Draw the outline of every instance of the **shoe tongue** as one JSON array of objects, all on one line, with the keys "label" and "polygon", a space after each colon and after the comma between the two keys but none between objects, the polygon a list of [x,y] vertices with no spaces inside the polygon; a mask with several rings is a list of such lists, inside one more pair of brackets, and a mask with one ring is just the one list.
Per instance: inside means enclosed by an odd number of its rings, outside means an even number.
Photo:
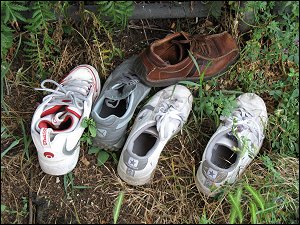
[{"label": "shoe tongue", "polygon": [[178,56],[178,61],[182,61],[185,55],[184,53],[186,52],[186,47],[187,49],[186,45],[189,44],[190,44],[190,39],[189,41],[188,35],[183,32],[181,32],[181,37],[183,37],[183,39],[179,40],[172,40],[171,43],[176,45],[179,53]]},{"label": "shoe tongue", "polygon": [[[56,106],[46,109],[43,114],[42,112],[41,118],[37,123],[37,127],[35,128],[39,131],[43,128],[52,128],[54,134],[55,133],[63,131],[72,131],[77,125],[80,119],[82,114],[82,110],[72,106],[58,105],[60,106]],[[46,113],[46,116],[42,116],[45,115]]]},{"label": "shoe tongue", "polygon": [[180,124],[180,121],[176,119],[170,118],[169,117],[169,121],[165,125],[161,127],[161,129],[165,129],[163,131],[162,137],[160,138],[166,139],[172,136],[178,128]]},{"label": "shoe tongue", "polygon": [[152,135],[156,137],[160,136],[159,135],[157,129],[154,127],[150,127],[146,129],[143,133],[147,133]]},{"label": "shoe tongue", "polygon": [[106,90],[104,96],[105,94],[105,100],[104,100],[106,105],[111,108],[116,108],[118,105],[120,101],[120,100],[127,99],[127,105],[128,107],[129,100],[129,96],[132,94],[136,87],[136,83],[132,82],[133,83],[128,82],[130,83],[123,84],[119,84],[119,87],[112,89]]},{"label": "shoe tongue", "polygon": [[215,143],[217,144],[225,146],[230,149],[232,149],[234,146],[237,147],[238,143],[237,139],[233,136],[232,135],[230,136],[223,136]]},{"label": "shoe tongue", "polygon": [[181,42],[176,40],[174,40],[173,39],[172,44],[175,44],[177,47],[179,53],[178,56],[178,62],[182,61],[184,53],[184,48]]}]

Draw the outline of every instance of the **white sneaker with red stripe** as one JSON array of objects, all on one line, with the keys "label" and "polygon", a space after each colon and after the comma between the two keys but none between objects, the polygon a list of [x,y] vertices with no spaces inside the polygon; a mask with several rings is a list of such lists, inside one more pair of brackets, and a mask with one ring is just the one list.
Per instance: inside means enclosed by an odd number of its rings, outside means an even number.
[{"label": "white sneaker with red stripe", "polygon": [[[42,102],[37,108],[33,116],[31,127],[31,133],[33,141],[37,149],[39,164],[44,172],[51,175],[63,175],[68,173],[74,169],[78,161],[80,148],[80,139],[85,129],[80,124],[85,117],[89,118],[93,104],[97,99],[99,95],[101,86],[99,75],[95,68],[89,65],[80,65],[75,68],[64,78],[60,84],[52,80],[44,80],[41,84],[41,88],[36,88],[36,90],[48,91],[53,93],[44,97]],[[45,83],[51,83],[58,87],[55,90],[45,87]]]}]

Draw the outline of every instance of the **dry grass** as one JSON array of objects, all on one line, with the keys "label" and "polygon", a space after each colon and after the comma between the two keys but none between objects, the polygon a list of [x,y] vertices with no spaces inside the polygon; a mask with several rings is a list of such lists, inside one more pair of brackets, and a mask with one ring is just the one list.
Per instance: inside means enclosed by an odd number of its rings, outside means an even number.
[{"label": "dry grass", "polygon": [[[24,155],[21,151],[3,158],[2,164],[4,167],[1,178],[1,189],[2,203],[15,210],[20,212],[22,207],[21,197],[29,197],[28,193],[31,189],[34,212],[34,222],[39,223],[112,223],[114,202],[120,191],[124,191],[125,195],[119,218],[119,223],[198,223],[205,209],[207,218],[216,223],[228,223],[230,206],[226,199],[226,193],[218,199],[211,199],[198,192],[194,182],[195,173],[199,165],[203,149],[203,143],[207,142],[207,138],[203,138],[200,132],[193,132],[199,129],[191,117],[182,134],[179,134],[170,141],[162,153],[152,181],[148,184],[139,187],[131,186],[122,181],[116,173],[116,164],[111,160],[101,167],[96,166],[96,160],[92,155],[87,155],[86,150],[81,151],[80,160],[73,172],[75,179],[73,184],[89,186],[93,188],[78,190],[68,188],[68,197],[64,191],[63,176],[57,177],[44,174],[39,167],[36,154],[33,154],[30,161],[24,160]],[[282,177],[286,181],[282,184],[268,184],[265,179],[271,175],[260,159],[255,159],[238,184],[245,182],[258,189],[263,188],[265,184],[271,185],[263,197],[268,198],[268,192],[281,188],[287,188],[295,184],[295,180],[299,179],[299,160],[294,158],[281,158],[277,155],[270,155],[271,160],[277,163],[275,169],[280,172]],[[27,223],[29,218],[16,215],[3,214],[2,219],[6,221],[15,221],[19,223]],[[237,186],[227,186],[226,191],[233,191]],[[286,198],[294,199],[296,197],[287,195]],[[32,182],[30,185],[30,173],[32,173]],[[242,208],[246,208],[246,202],[243,203]]]},{"label": "dry grass", "polygon": [[[3,158],[1,162],[1,203],[16,212],[5,212],[1,214],[1,223],[28,223],[31,214],[33,223],[112,223],[114,202],[120,191],[124,191],[125,195],[118,222],[125,223],[198,223],[205,210],[207,219],[215,223],[228,223],[230,206],[226,198],[228,193],[235,190],[238,185],[246,182],[258,189],[264,188],[266,183],[270,186],[264,194],[266,200],[271,192],[275,192],[280,188],[295,188],[295,180],[299,180],[299,160],[294,158],[283,158],[276,154],[269,155],[279,173],[285,182],[278,184],[265,181],[270,178],[270,172],[259,158],[255,159],[236,186],[228,186],[225,193],[216,199],[208,198],[197,190],[194,180],[203,152],[210,136],[214,133],[215,129],[213,122],[206,119],[201,123],[191,114],[182,133],[174,137],[167,145],[162,153],[152,181],[144,186],[135,187],[127,184],[120,179],[116,172],[117,165],[111,159],[101,167],[97,166],[95,157],[87,154],[86,146],[81,150],[79,162],[73,172],[75,185],[83,185],[91,187],[86,189],[72,189],[68,186],[68,195],[65,194],[63,176],[56,177],[45,174],[40,169],[34,144],[30,144],[30,161],[25,158],[23,144],[19,145]],[[17,83],[16,74],[19,65],[15,65],[7,79],[5,101],[8,107],[9,113],[2,112],[2,122],[15,136],[23,137],[18,120],[20,118],[24,118],[27,135],[30,135],[30,127],[31,119],[38,102],[42,100],[43,95],[34,91],[32,87],[38,87],[40,80],[34,78],[33,70],[29,69]],[[100,76],[103,81],[112,69],[120,63],[121,59],[117,57],[111,64],[106,64],[104,71],[101,60],[99,40],[106,41],[99,36],[96,41],[92,41],[92,36],[85,31],[75,32],[79,34],[67,39],[60,39],[59,28],[57,28],[57,43],[61,45],[62,50],[60,59],[49,64],[52,70],[50,79],[59,80],[75,66],[83,63],[90,64],[101,70]],[[136,25],[116,41],[119,47],[125,51],[125,58],[140,51],[148,41],[152,41],[165,35],[173,21],[162,29],[148,29],[143,31]],[[27,199],[28,206],[33,212],[29,213],[28,208],[21,214],[24,203],[22,197]],[[8,147],[8,139],[1,140],[1,148]],[[284,192],[287,198],[293,201],[296,197]],[[271,151],[267,146],[261,150],[261,154]],[[234,82],[227,82],[223,88],[232,87]],[[200,24],[194,24],[193,30],[204,27]],[[26,75],[32,78],[30,82],[25,82]],[[191,27],[183,22],[181,28]],[[245,220],[249,223],[249,215],[245,214]],[[241,206],[247,208],[246,201]],[[20,65],[27,64],[21,60]],[[274,106],[269,104],[268,109]],[[146,32],[146,36],[140,35]]]}]

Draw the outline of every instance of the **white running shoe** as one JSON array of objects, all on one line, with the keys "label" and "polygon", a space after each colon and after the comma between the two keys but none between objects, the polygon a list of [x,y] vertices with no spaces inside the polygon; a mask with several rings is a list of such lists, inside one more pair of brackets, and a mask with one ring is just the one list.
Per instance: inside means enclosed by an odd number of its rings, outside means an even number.
[{"label": "white running shoe", "polygon": [[181,130],[188,117],[192,107],[193,97],[189,89],[181,85],[172,85],[156,93],[140,111],[136,118],[131,131],[123,148],[119,161],[117,169],[119,175],[126,183],[133,185],[142,185],[150,181],[158,162],[161,152],[169,140]]},{"label": "white running shoe", "polygon": [[246,93],[241,95],[237,99],[237,108],[229,117],[223,118],[221,116],[221,123],[217,130],[210,139],[203,154],[202,159],[195,178],[195,182],[198,190],[208,196],[214,196],[219,192],[222,185],[226,183],[234,183],[236,180],[244,171],[253,159],[258,153],[263,143],[264,137],[264,130],[268,119],[266,106],[262,98],[253,93]]},{"label": "white running shoe", "polygon": [[[31,127],[31,133],[33,141],[37,149],[39,164],[44,172],[51,175],[63,175],[68,173],[73,170],[77,163],[79,157],[80,145],[80,139],[85,129],[80,124],[85,117],[89,118],[93,104],[99,96],[101,85],[99,75],[95,68],[89,65],[80,65],[75,68],[64,78],[60,84],[52,80],[44,80],[41,84],[41,88],[36,88],[36,90],[48,91],[53,93],[44,97],[42,102],[37,108],[33,116]],[[44,87],[45,83],[51,83],[57,86],[56,90]]]}]

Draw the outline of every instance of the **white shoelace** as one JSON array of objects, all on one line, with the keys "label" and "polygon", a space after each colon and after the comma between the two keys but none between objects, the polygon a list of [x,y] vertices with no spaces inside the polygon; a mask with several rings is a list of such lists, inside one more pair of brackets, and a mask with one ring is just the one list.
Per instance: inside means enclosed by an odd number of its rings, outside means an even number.
[{"label": "white shoelace", "polygon": [[[177,106],[174,104],[174,100],[169,100],[164,102],[163,102],[158,105],[158,111],[155,116],[155,120],[157,121],[157,130],[158,128],[160,138],[164,139],[168,137],[169,137],[170,133],[166,133],[165,135],[165,129],[168,125],[169,122],[173,119],[174,119],[178,120],[180,124],[179,125],[181,129],[183,125],[183,118],[182,113],[175,108],[174,105]],[[170,131],[173,132],[173,131],[174,130]],[[181,100],[176,100],[179,101]]]},{"label": "white shoelace", "polygon": [[[50,105],[64,105],[67,103],[62,100],[71,100],[74,105],[78,108],[83,110],[83,102],[87,100],[87,96],[91,87],[91,83],[87,81],[77,80],[73,80],[69,82],[64,83],[63,85],[56,82],[50,79],[45,79],[41,84],[41,88],[35,88],[35,90],[39,90],[46,91],[53,93],[44,97],[43,101],[49,98],[54,98],[47,104]],[[51,83],[57,86],[57,89],[53,89],[45,87],[45,83]]]},{"label": "white shoelace", "polygon": [[257,137],[258,143],[262,143],[261,142],[264,137],[263,131],[261,127],[256,119],[253,119],[254,115],[253,115],[248,111],[244,108],[243,107],[239,108],[233,112],[232,116],[228,117],[221,117],[220,119],[224,121],[228,121],[232,124],[235,117],[237,120],[237,126],[241,125],[247,128]]}]

